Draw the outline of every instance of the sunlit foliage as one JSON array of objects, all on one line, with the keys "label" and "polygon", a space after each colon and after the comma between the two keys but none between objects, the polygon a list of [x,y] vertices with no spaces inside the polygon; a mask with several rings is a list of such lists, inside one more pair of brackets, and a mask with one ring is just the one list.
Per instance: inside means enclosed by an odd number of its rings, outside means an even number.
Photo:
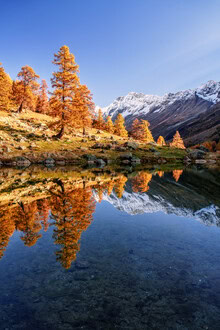
[{"label": "sunlit foliage", "polygon": [[127,137],[128,135],[128,133],[125,127],[124,123],[124,119],[122,115],[120,114],[119,113],[116,119],[114,124],[115,126],[115,134],[118,135],[122,137]]},{"label": "sunlit foliage", "polygon": [[176,148],[181,149],[185,149],[184,143],[178,131],[176,131],[175,136],[174,134],[173,139],[171,143],[170,142],[170,146]]}]

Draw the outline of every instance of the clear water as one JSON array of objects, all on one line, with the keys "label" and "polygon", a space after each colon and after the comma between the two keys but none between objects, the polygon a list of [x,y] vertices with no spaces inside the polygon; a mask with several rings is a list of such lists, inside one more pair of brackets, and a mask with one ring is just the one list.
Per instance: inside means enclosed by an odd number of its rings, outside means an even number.
[{"label": "clear water", "polygon": [[66,171],[65,175],[57,171],[48,169],[46,173],[35,170],[25,173],[21,170],[4,172],[0,194],[1,209],[0,226],[0,289],[0,329],[174,329],[220,329],[220,173],[216,170],[194,169],[172,172],[141,171],[127,174],[85,173],[76,176],[76,172]]}]

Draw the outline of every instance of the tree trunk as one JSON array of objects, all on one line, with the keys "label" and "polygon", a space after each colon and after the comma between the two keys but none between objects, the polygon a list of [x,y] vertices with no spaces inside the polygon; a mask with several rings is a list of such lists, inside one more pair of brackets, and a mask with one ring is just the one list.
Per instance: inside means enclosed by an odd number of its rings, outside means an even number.
[{"label": "tree trunk", "polygon": [[53,135],[52,138],[57,139],[61,139],[64,133],[64,125],[62,125],[60,130],[58,134],[57,135]]},{"label": "tree trunk", "polygon": [[21,113],[23,108],[23,102],[22,102],[19,107],[17,111],[19,113]]},{"label": "tree trunk", "polygon": [[85,137],[86,134],[86,130],[84,126],[83,128],[83,134]]}]

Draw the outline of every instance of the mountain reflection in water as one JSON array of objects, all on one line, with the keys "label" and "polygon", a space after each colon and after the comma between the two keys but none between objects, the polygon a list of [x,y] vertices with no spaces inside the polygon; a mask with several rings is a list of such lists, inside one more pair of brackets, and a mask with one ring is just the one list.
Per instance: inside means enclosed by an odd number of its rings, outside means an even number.
[{"label": "mountain reflection in water", "polygon": [[[93,169],[44,169],[35,167],[26,170],[2,169],[0,177],[0,280],[2,291],[0,299],[0,329],[10,328],[37,329],[205,329],[220,329],[220,291],[214,293],[208,277],[212,275],[215,286],[220,284],[219,269],[217,260],[220,250],[218,240],[220,221],[220,172],[215,169],[194,168],[165,170],[161,169],[142,169],[136,172],[128,171]],[[202,254],[213,249],[206,265]],[[191,259],[198,260],[199,265],[197,270],[193,268]],[[200,299],[205,299],[205,305],[198,307]],[[218,232],[207,232],[206,228],[215,228]],[[142,215],[149,217],[141,219],[135,217]],[[96,265],[93,270],[87,263]],[[207,274],[213,266],[212,274]],[[119,243],[121,251],[116,250]],[[80,255],[84,256],[82,261]]]}]

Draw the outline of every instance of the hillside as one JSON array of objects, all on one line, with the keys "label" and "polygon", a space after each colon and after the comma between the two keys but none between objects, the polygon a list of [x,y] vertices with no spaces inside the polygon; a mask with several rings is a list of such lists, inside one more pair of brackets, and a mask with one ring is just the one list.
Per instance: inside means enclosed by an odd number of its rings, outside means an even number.
[{"label": "hillside", "polygon": [[111,163],[115,163],[134,166],[143,163],[174,163],[183,162],[186,152],[185,150],[166,147],[160,147],[155,144],[149,144],[143,143],[122,137],[92,128],[88,128],[84,136],[81,130],[67,130],[62,139],[55,140],[51,137],[56,133],[48,127],[54,119],[51,117],[34,112],[25,110],[21,114],[2,112],[0,114],[0,164],[10,166],[28,166],[31,164],[44,164],[49,166],[58,165],[74,164],[96,166],[104,166]]}]

